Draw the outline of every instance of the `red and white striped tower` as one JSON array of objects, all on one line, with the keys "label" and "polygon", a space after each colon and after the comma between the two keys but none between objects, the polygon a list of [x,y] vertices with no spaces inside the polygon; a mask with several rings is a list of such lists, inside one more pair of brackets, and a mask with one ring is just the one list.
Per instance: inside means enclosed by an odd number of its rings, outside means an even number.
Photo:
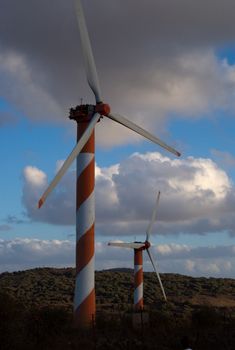
[{"label": "red and white striped tower", "polygon": [[134,249],[134,310],[137,311],[143,310],[143,253],[142,255],[143,250],[141,248],[139,249]]},{"label": "red and white striped tower", "polygon": [[[94,130],[83,148],[77,158],[77,175],[76,198],[76,276],[74,302],[74,314],[76,326],[80,328],[90,328],[95,318],[96,305],[95,304],[95,293],[94,262],[95,240],[95,207],[94,196],[95,174],[95,159],[94,155],[95,149],[95,139]],[[83,133],[86,129],[90,121],[90,117],[87,116],[83,118],[77,118],[77,141],[79,141]]]},{"label": "red and white striped tower", "polygon": [[[109,105],[103,103],[96,67],[81,2],[80,0],[75,0],[76,12],[81,40],[81,46],[84,58],[87,81],[91,89],[95,96],[96,105],[80,105],[70,111],[70,119],[76,120],[78,124],[78,142],[44,192],[38,203],[39,209],[64,175],[77,156],[77,201],[76,234],[77,238],[76,245],[76,280],[74,306],[76,324],[81,328],[85,328],[90,327],[95,315],[94,269],[94,222],[95,220],[94,197],[94,128],[100,117],[104,116],[122,125],[157,144],[180,157],[180,153],[144,129],[123,116],[115,113],[111,113]],[[139,292],[137,287],[137,296]]]}]

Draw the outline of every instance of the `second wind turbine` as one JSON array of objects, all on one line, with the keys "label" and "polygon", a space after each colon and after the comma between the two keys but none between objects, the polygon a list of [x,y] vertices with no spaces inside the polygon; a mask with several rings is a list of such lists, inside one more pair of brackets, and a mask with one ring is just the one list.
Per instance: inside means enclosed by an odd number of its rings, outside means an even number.
[{"label": "second wind turbine", "polygon": [[117,247],[133,249],[134,251],[134,310],[137,311],[143,310],[144,305],[143,298],[143,251],[146,250],[152,264],[153,268],[156,273],[165,301],[167,300],[164,288],[159,274],[150,249],[151,245],[150,241],[150,233],[152,229],[154,223],[156,219],[157,209],[159,204],[160,194],[159,190],[158,194],[155,207],[154,207],[151,220],[147,228],[146,233],[146,238],[144,242],[138,242],[136,241],[131,243],[117,242],[109,242],[108,245]]}]

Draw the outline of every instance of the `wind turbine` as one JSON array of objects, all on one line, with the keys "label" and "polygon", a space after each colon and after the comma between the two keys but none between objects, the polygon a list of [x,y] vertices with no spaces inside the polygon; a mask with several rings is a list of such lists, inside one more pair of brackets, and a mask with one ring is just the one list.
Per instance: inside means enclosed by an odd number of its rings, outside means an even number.
[{"label": "wind turbine", "polygon": [[70,109],[70,114],[69,118],[77,121],[77,144],[43,194],[38,203],[38,207],[41,207],[50,193],[54,189],[73,161],[77,158],[77,175],[76,198],[76,280],[75,285],[74,308],[75,324],[80,328],[87,328],[91,327],[94,320],[96,307],[95,303],[94,276],[94,236],[95,214],[94,191],[95,177],[94,158],[95,148],[94,129],[96,124],[102,117],[106,117],[132,130],[178,156],[181,154],[147,131],[121,115],[112,113],[109,105],[103,102],[100,86],[84,15],[82,5],[80,0],[75,0],[76,10],[82,50],[85,66],[86,75],[88,83],[95,96],[96,104],[82,104]]},{"label": "wind turbine", "polygon": [[165,301],[167,301],[167,299],[163,285],[155,263],[150,249],[151,245],[149,241],[150,237],[150,233],[156,218],[157,210],[159,204],[160,194],[159,190],[157,197],[156,203],[152,213],[152,217],[146,231],[146,237],[145,242],[135,242],[129,243],[109,242],[108,245],[117,247],[134,249],[134,310],[137,311],[143,310],[143,255],[143,251],[146,250],[153,267],[154,271],[156,272],[157,276]]}]

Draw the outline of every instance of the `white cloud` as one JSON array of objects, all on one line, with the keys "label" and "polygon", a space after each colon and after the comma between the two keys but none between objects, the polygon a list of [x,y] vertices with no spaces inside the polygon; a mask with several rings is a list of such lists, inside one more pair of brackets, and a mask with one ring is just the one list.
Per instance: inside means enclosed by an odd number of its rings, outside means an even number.
[{"label": "white cloud", "polygon": [[[192,247],[173,243],[168,246],[168,250],[166,244],[164,250],[158,246],[152,247],[154,257],[158,263],[160,272],[172,272],[196,276],[235,277],[235,259],[234,246],[198,247]],[[18,238],[11,240],[0,240],[0,272],[20,270],[38,267],[42,267],[51,266],[55,267],[74,266],[75,262],[75,243],[67,240],[44,240],[24,238]],[[96,242],[95,253],[96,251],[96,269],[106,269],[116,267],[126,267],[133,268],[133,249],[124,249],[108,246],[106,242]],[[146,253],[144,253],[144,271],[152,271],[152,267],[150,262]]]},{"label": "white cloud", "polygon": [[29,184],[33,187],[39,187],[41,190],[41,187],[45,187],[45,186],[47,182],[47,178],[45,173],[37,168],[32,166],[26,166],[24,170],[24,176],[28,184]]},{"label": "white cloud", "polygon": [[[187,194],[190,196],[202,196],[204,191],[212,191],[217,198],[217,199],[225,197],[227,192],[231,187],[231,183],[226,173],[221,169],[210,159],[189,157],[184,160],[171,160],[167,157],[163,157],[158,153],[150,153],[146,155],[140,155],[141,159],[148,162],[150,161],[154,161],[157,163],[168,165],[176,174],[169,177],[166,175],[168,178],[168,185],[173,191]],[[180,182],[180,176],[184,175],[179,171],[183,171],[183,167],[187,171],[191,171],[191,176],[185,177]],[[138,153],[137,152],[135,156],[139,157]]]},{"label": "white cloud", "polygon": [[[106,168],[101,168],[96,165],[96,226],[99,233],[111,235],[141,234],[145,231],[153,209],[156,194],[159,189],[162,193],[160,202],[157,227],[160,234],[203,233],[228,230],[233,235],[235,231],[233,216],[235,205],[235,196],[234,187],[226,172],[210,159],[189,157],[185,159],[171,159],[156,152],[143,154],[136,153],[120,163]],[[47,177],[41,170],[31,167],[27,167],[24,172],[23,201],[30,219],[57,224],[73,225],[75,221],[75,172],[71,171],[66,174],[58,188],[48,199],[41,210],[36,210],[36,204],[47,184]]]},{"label": "white cloud", "polygon": [[193,273],[195,266],[195,262],[191,260],[186,260],[185,262],[185,266],[186,270],[190,273]]},{"label": "white cloud", "polygon": [[161,244],[157,246],[156,245],[155,249],[157,253],[159,253],[164,256],[164,255],[168,256],[174,253],[180,254],[186,252],[190,252],[190,247],[186,245],[174,244]]},{"label": "white cloud", "polygon": [[56,267],[70,266],[74,265],[74,245],[70,241],[48,240],[44,240],[24,238],[18,238],[11,240],[4,240],[0,239],[0,255],[1,271],[11,271],[41,266],[58,266]]},{"label": "white cloud", "polygon": [[233,258],[233,262],[220,259],[214,259],[211,263],[201,259],[195,260],[197,261],[187,260],[185,263],[186,273],[194,275],[215,276],[232,276],[233,278],[234,259]]}]

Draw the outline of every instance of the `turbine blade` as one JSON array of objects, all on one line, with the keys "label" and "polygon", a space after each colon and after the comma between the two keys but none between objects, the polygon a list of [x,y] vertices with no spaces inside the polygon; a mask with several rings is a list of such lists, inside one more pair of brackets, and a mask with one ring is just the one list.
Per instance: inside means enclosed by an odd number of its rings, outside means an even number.
[{"label": "turbine blade", "polygon": [[147,252],[149,256],[151,262],[155,272],[157,275],[158,280],[163,294],[165,301],[167,301],[167,299],[163,285],[159,274],[157,270],[156,264],[155,264],[151,253],[149,249],[147,249]]},{"label": "turbine blade", "polygon": [[131,121],[124,117],[118,114],[114,114],[112,113],[107,116],[107,117],[123,125],[141,135],[155,143],[159,145],[163,148],[176,155],[176,156],[180,156],[181,154],[173,148],[169,146],[158,138],[151,134],[147,131],[141,127],[140,127]]},{"label": "turbine blade", "polygon": [[108,245],[113,246],[119,247],[126,248],[138,249],[144,247],[145,245],[145,243],[134,243],[136,242],[131,243],[117,242],[109,242]]},{"label": "turbine blade", "polygon": [[98,113],[96,113],[91,120],[90,123],[87,128],[70,154],[63,164],[62,166],[43,194],[38,203],[38,208],[40,208],[43,204],[48,196],[56,186],[63,176],[71,164],[78,155],[82,149],[85,145],[91,135],[94,128],[100,117]]},{"label": "turbine blade", "polygon": [[157,197],[156,203],[154,208],[153,211],[151,221],[150,221],[146,231],[146,241],[149,241],[150,235],[151,230],[154,223],[156,219],[156,216],[159,203],[160,197],[160,192],[159,190]]},{"label": "turbine blade", "polygon": [[87,79],[89,85],[93,92],[95,96],[96,100],[97,103],[102,102],[101,91],[95,63],[88,32],[85,19],[83,10],[82,5],[80,0],[75,0],[76,12],[79,29],[81,41],[81,44],[83,55],[84,60]]}]

